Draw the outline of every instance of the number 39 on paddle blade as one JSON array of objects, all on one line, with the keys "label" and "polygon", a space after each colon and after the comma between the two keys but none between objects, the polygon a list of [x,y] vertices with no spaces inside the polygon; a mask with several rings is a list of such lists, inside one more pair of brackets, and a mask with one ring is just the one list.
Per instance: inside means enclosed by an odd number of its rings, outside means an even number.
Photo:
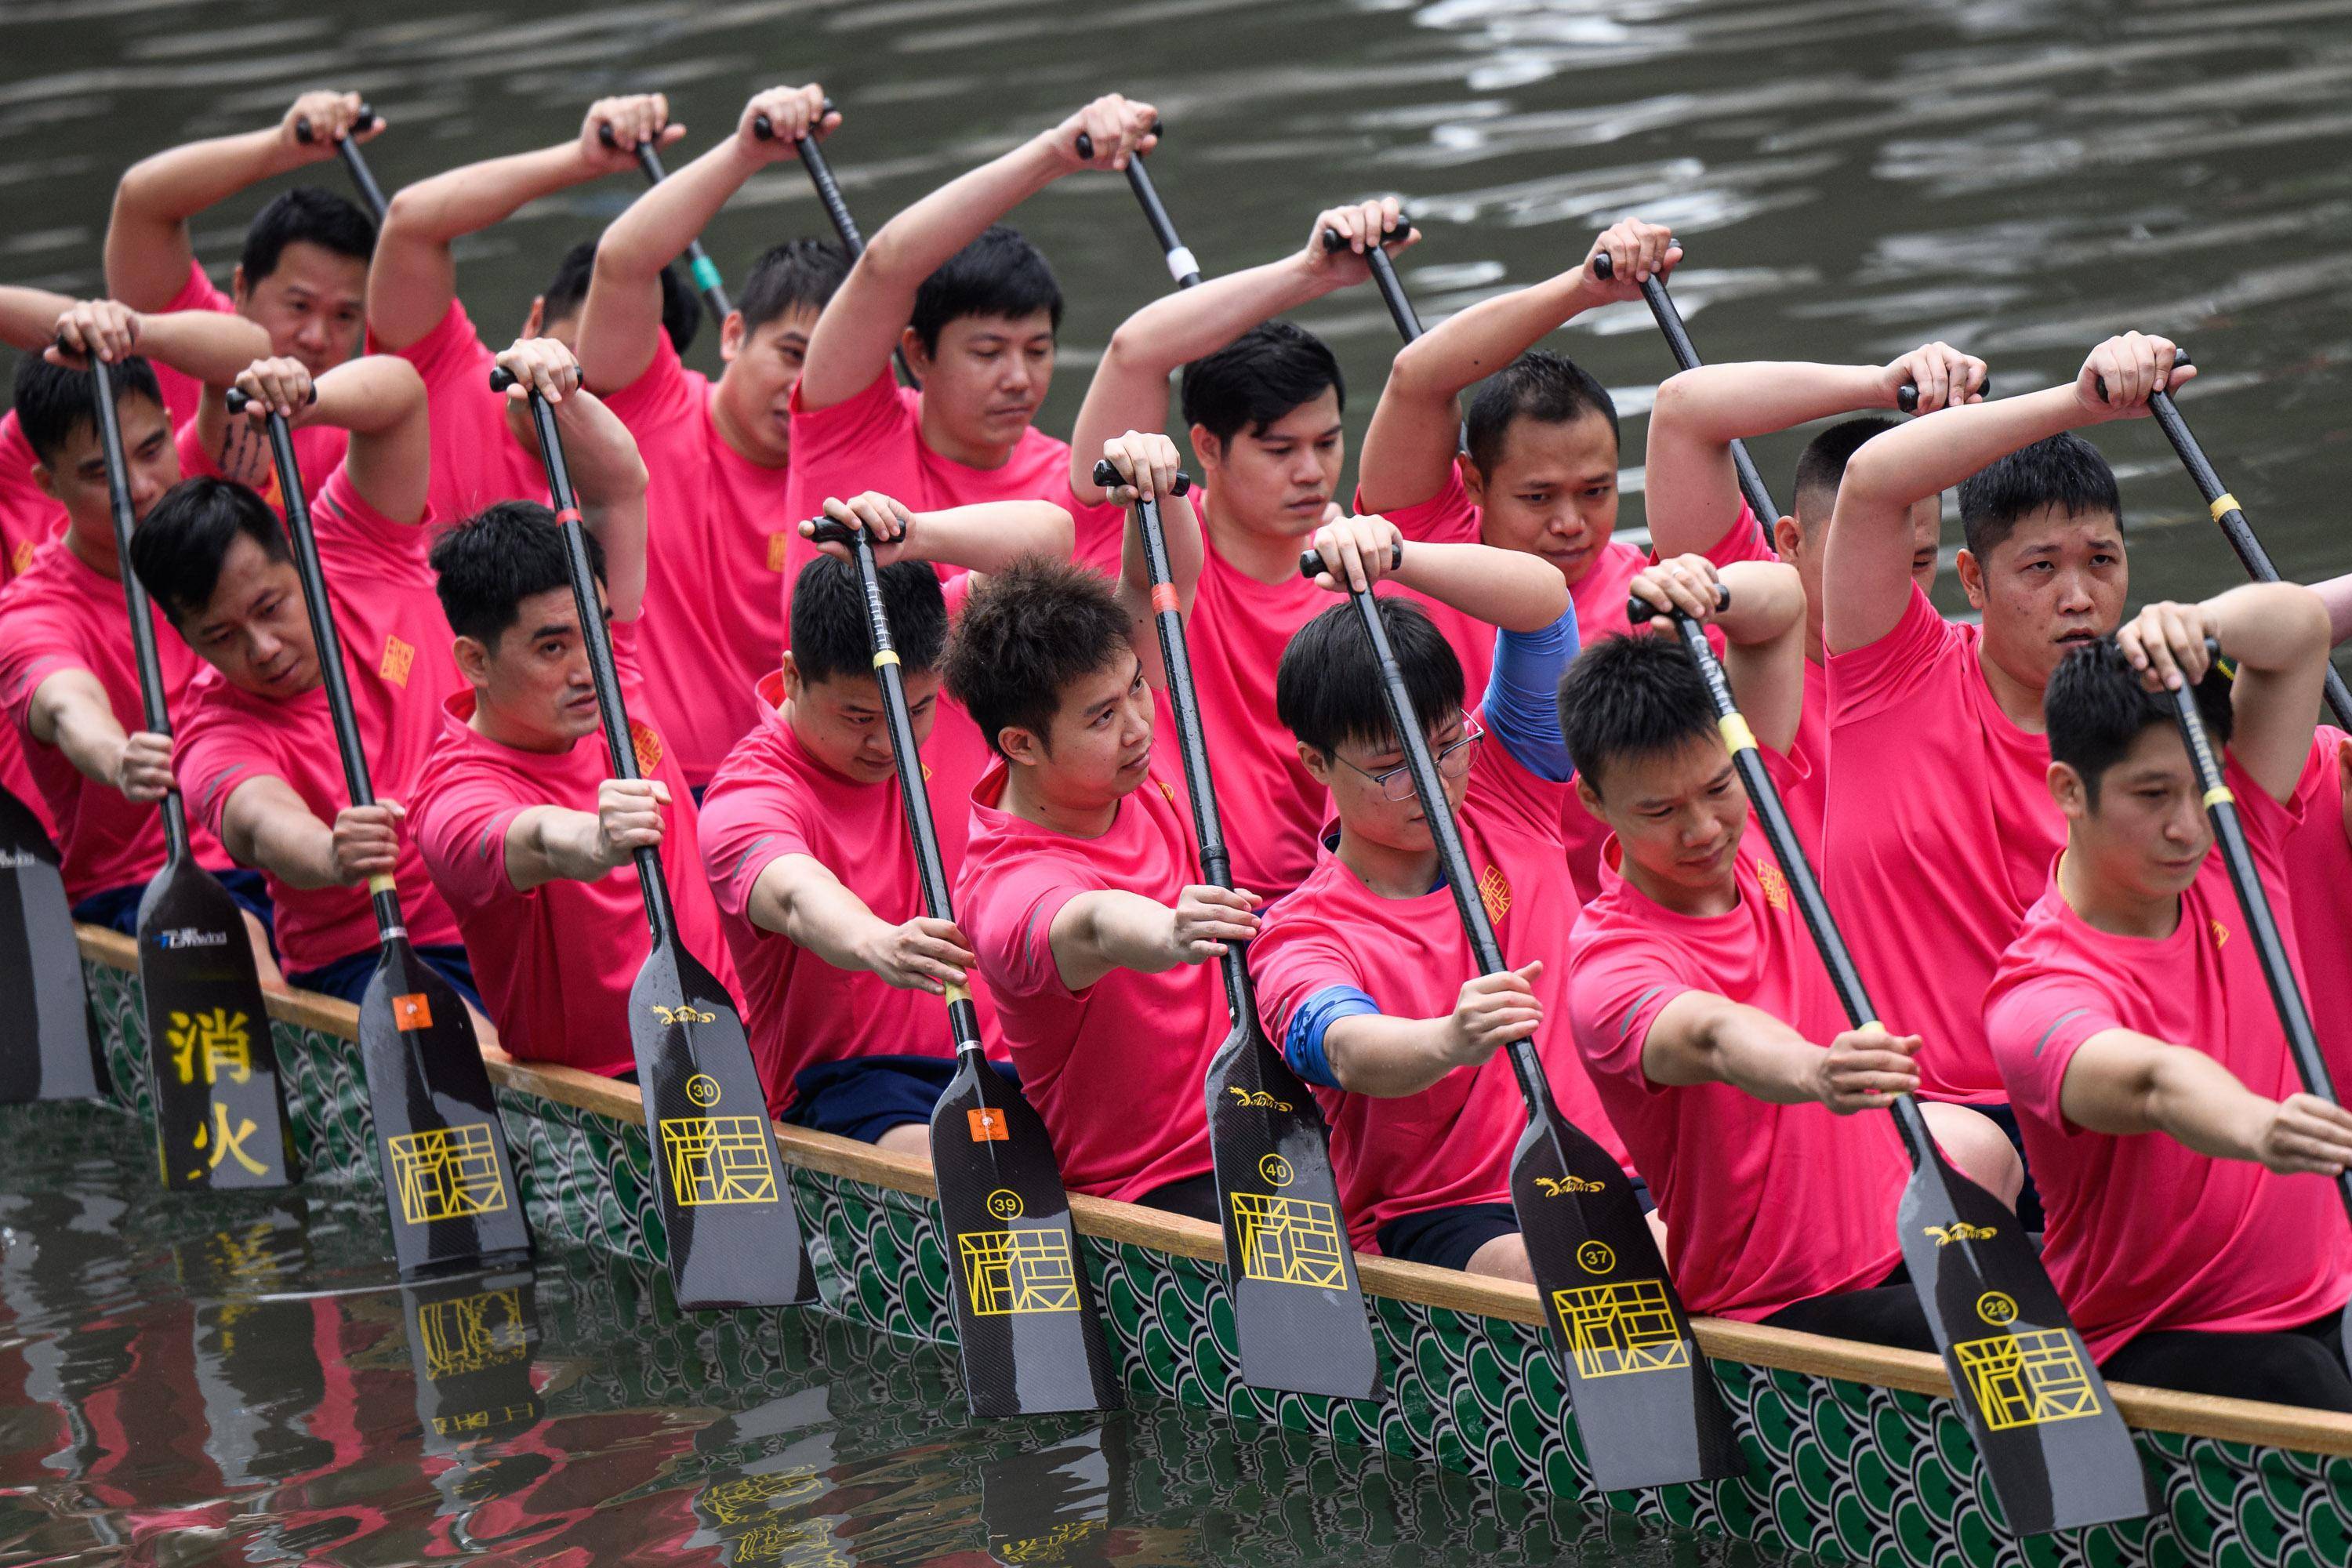
[{"label": "number 39 on paddle blade", "polygon": [[1066,1192],[1044,1122],[1026,1098],[969,1050],[931,1115],[930,1140],[941,1218],[958,1288],[953,1294],[968,1396],[974,1415],[990,1417],[1121,1407],[1124,1404],[1068,1208]]},{"label": "number 39 on paddle blade", "polygon": [[77,940],[55,850],[30,808],[0,788],[0,995],[12,998],[9,1020],[0,1037],[0,1104],[94,1097],[102,1092],[101,1070],[97,1061]]}]

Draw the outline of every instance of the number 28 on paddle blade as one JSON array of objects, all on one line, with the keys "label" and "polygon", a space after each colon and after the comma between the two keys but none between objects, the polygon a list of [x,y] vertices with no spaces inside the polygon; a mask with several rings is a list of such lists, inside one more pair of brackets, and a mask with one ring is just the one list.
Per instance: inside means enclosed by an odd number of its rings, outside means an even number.
[{"label": "number 28 on paddle blade", "polygon": [[1243,1018],[1213,1058],[1206,1076],[1209,1125],[1244,1381],[1255,1387],[1366,1400],[1380,1394],[1379,1365],[1328,1158],[1326,1129],[1309,1089],[1274,1050],[1252,1018]]},{"label": "number 28 on paddle blade", "polygon": [[1511,1163],[1513,1200],[1549,1330],[1566,1364],[1572,1408],[1595,1487],[1603,1491],[1730,1478],[1745,1472],[1732,1422],[1629,1180],[1612,1158],[1590,1137],[1551,1111],[1532,1119]]},{"label": "number 28 on paddle blade", "polygon": [[666,1230],[669,1269],[682,1308],[804,1305],[817,1295],[741,1021],[726,990],[692,956],[668,942],[654,947],[629,994],[633,1046],[646,1110],[655,1185]]},{"label": "number 28 on paddle blade", "polygon": [[1069,1211],[1066,1193],[1042,1120],[1024,1096],[967,1050],[931,1116],[931,1145],[969,1400],[975,1415],[992,1417],[1121,1407],[1123,1400]]},{"label": "number 28 on paddle blade", "polygon": [[467,1006],[455,987],[418,958],[405,939],[387,941],[358,1014],[361,1045],[400,1272],[470,1267],[494,1256],[527,1254],[530,1240],[496,1104]]},{"label": "number 28 on paddle blade", "polygon": [[168,860],[142,895],[136,928],[163,1180],[170,1189],[222,1189],[284,1186],[293,1180],[270,1026],[241,909],[219,882],[184,854]]},{"label": "number 28 on paddle blade", "polygon": [[94,1097],[104,1091],[91,1030],[79,948],[55,850],[30,808],[4,789],[0,791],[0,997],[9,998],[5,1020],[0,1020],[0,1104]]},{"label": "number 28 on paddle blade", "polygon": [[1986,1192],[1957,1173],[1938,1154],[1915,1169],[1897,1210],[1900,1239],[1906,1264],[1929,1315],[1959,1407],[1974,1436],[2010,1530],[2022,1536],[2143,1516],[2151,1511],[2147,1480],[2134,1445],[2080,1336],[2013,1214]]}]

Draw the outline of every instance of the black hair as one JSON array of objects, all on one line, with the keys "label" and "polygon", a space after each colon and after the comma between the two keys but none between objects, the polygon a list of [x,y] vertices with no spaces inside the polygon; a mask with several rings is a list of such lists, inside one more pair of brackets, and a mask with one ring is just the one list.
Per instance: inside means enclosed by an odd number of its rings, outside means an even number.
[{"label": "black hair", "polygon": [[963,317],[1024,317],[1043,310],[1049,312],[1052,326],[1057,332],[1065,306],[1062,294],[1044,255],[1016,230],[1002,224],[992,226],[936,269],[919,288],[909,322],[927,353],[936,353],[940,332],[949,322]]},{"label": "black hair", "polygon": [[1675,639],[1646,634],[1616,634],[1587,645],[1562,677],[1557,700],[1565,747],[1574,769],[1599,794],[1608,767],[1624,756],[1656,756],[1680,748],[1696,736],[1717,734],[1714,712],[1704,679],[1686,653]]},{"label": "black hair", "polygon": [[[1876,436],[1897,427],[1895,420],[1875,415],[1843,420],[1814,436],[1801,454],[1795,471],[1792,503],[1800,521],[1811,529],[1825,528],[1830,521],[1843,474],[1855,451]],[[1769,529],[1774,520],[1761,520]]]},{"label": "black hair", "polygon": [[[553,511],[539,502],[513,500],[499,502],[444,531],[432,544],[428,561],[436,576],[436,591],[452,631],[491,648],[518,618],[524,599],[571,584],[563,536]],[[603,550],[593,534],[583,534],[592,570],[600,583],[604,575]]]},{"label": "black hair", "polygon": [[820,312],[849,273],[850,260],[845,251],[834,241],[800,237],[772,247],[753,263],[738,302],[746,336],[796,308]]},{"label": "black hair", "polygon": [[1339,364],[1321,339],[1288,321],[1276,319],[1260,324],[1222,348],[1182,367],[1180,406],[1186,426],[1201,426],[1222,444],[1229,444],[1243,428],[1261,437],[1269,426],[1329,388],[1343,410],[1346,392]]},{"label": "black hair", "polygon": [[[1277,718],[1298,741],[1330,757],[1340,743],[1353,742],[1377,749],[1397,743],[1383,679],[1369,635],[1353,603],[1339,603],[1318,614],[1292,637],[1278,663],[1276,694]],[[1407,600],[1381,595],[1376,602],[1414,711],[1425,727],[1444,726],[1464,705],[1465,679],[1457,655],[1427,615]]]},{"label": "black hair", "polygon": [[[21,356],[13,379],[12,398],[23,435],[41,463],[55,468],[68,442],[83,430],[96,431],[95,378],[89,369],[70,369],[50,364],[37,352]],[[110,366],[118,409],[126,398],[143,397],[162,407],[164,399],[152,367],[143,357],[131,356]]]},{"label": "black hair", "polygon": [[240,260],[244,285],[250,290],[275,271],[288,245],[299,242],[311,243],[337,255],[367,263],[372,259],[377,228],[368,216],[349,199],[317,186],[298,186],[278,195],[262,208],[248,226]]},{"label": "black hair", "polygon": [[1613,442],[1621,440],[1618,413],[1606,387],[1567,357],[1541,350],[1529,350],[1480,385],[1470,404],[1466,422],[1467,455],[1482,472],[1491,475],[1503,455],[1511,426],[1522,417],[1549,424],[1569,424],[1597,412],[1608,421]]},{"label": "black hair", "polygon": [[[2112,635],[2073,649],[2058,664],[2044,689],[2043,708],[2051,759],[2072,767],[2083,780],[2088,807],[2096,811],[2103,775],[2124,758],[2142,732],[2152,728],[2172,729],[2176,722],[2170,693],[2147,691]],[[2230,681],[2216,664],[2196,688],[2197,706],[2216,752],[2228,744],[2234,726]]]},{"label": "black hair", "polygon": [[[814,685],[843,674],[870,674],[872,649],[866,597],[855,568],[847,563],[822,554],[803,566],[795,582],[790,606],[791,652],[802,679]],[[947,638],[948,616],[937,573],[929,563],[906,560],[880,569],[877,577],[903,674],[929,671],[938,666]]]},{"label": "black hair", "polygon": [[[597,241],[587,238],[567,250],[552,278],[542,290],[542,325],[574,316],[581,310],[592,282]],[[698,297],[673,262],[660,272],[663,326],[676,351],[682,355],[688,352],[698,332],[703,316]]]},{"label": "black hair", "polygon": [[159,499],[131,535],[130,563],[140,583],[176,626],[209,606],[226,555],[238,537],[249,538],[272,563],[290,561],[289,542],[276,514],[249,487],[224,479],[205,477],[183,480]]},{"label": "black hair", "polygon": [[2110,515],[2121,529],[2122,509],[2116,476],[2104,456],[2085,439],[2072,432],[2061,432],[2001,457],[1966,480],[1959,488],[1959,509],[1966,547],[1980,561],[2011,535],[2025,514],[2053,506],[2070,517]]},{"label": "black hair", "polygon": [[999,735],[1006,728],[1022,728],[1045,738],[1065,689],[1076,680],[1106,668],[1129,651],[1129,616],[1101,574],[1071,561],[1029,556],[988,577],[969,597],[948,638],[944,665],[947,689],[969,712],[992,749],[1003,754]]}]

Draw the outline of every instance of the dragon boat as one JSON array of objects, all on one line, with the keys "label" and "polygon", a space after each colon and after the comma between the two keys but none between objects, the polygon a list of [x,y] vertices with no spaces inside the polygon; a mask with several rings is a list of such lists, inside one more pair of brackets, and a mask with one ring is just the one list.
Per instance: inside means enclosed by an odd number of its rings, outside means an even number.
[{"label": "dragon boat", "polygon": [[[1360,1275],[1385,1373],[1379,1402],[1260,1391],[1243,1382],[1218,1230],[1208,1224],[1117,1202],[1073,1195],[1073,1213],[1122,1378],[1129,1390],[1373,1449],[1386,1456],[1580,1501],[1595,1510],[1835,1562],[1919,1568],[2167,1564],[2210,1568],[2329,1568],[2352,1562],[2352,1416],[2111,1384],[2147,1471],[2158,1507],[2147,1519],[2021,1539],[2007,1529],[1940,1361],[1934,1356],[1721,1320],[1699,1319],[1698,1340],[1738,1426],[1747,1470],[1729,1481],[1605,1494],[1594,1491],[1534,1289],[1382,1258],[1360,1258]],[[953,1344],[956,1333],[946,1247],[929,1164],[824,1133],[777,1127],[787,1178],[819,1273],[824,1310],[906,1340]],[[574,1070],[510,1061],[491,1051],[489,1067],[526,1208],[538,1235],[651,1270],[667,1260],[638,1090]],[[309,1180],[364,1187],[381,1182],[353,1006],[298,992],[268,1002],[295,1147]],[[145,1120],[152,1112],[135,943],[115,932],[83,926],[77,933],[113,1108]],[[773,1311],[704,1314],[738,1331]],[[2034,1380],[2042,1397],[2064,1381],[2061,1368]],[[31,1114],[88,1114],[55,1105]]]}]

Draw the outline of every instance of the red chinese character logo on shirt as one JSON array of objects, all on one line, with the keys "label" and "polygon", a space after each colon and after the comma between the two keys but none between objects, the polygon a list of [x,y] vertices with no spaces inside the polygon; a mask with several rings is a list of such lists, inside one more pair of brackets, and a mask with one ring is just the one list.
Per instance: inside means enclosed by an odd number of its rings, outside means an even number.
[{"label": "red chinese character logo on shirt", "polygon": [[395,635],[387,634],[383,656],[379,668],[380,678],[391,683],[405,688],[415,656],[415,647]]},{"label": "red chinese character logo on shirt", "polygon": [[656,773],[665,754],[663,743],[656,731],[641,721],[632,720],[630,726],[632,747],[639,774],[649,777]]}]

